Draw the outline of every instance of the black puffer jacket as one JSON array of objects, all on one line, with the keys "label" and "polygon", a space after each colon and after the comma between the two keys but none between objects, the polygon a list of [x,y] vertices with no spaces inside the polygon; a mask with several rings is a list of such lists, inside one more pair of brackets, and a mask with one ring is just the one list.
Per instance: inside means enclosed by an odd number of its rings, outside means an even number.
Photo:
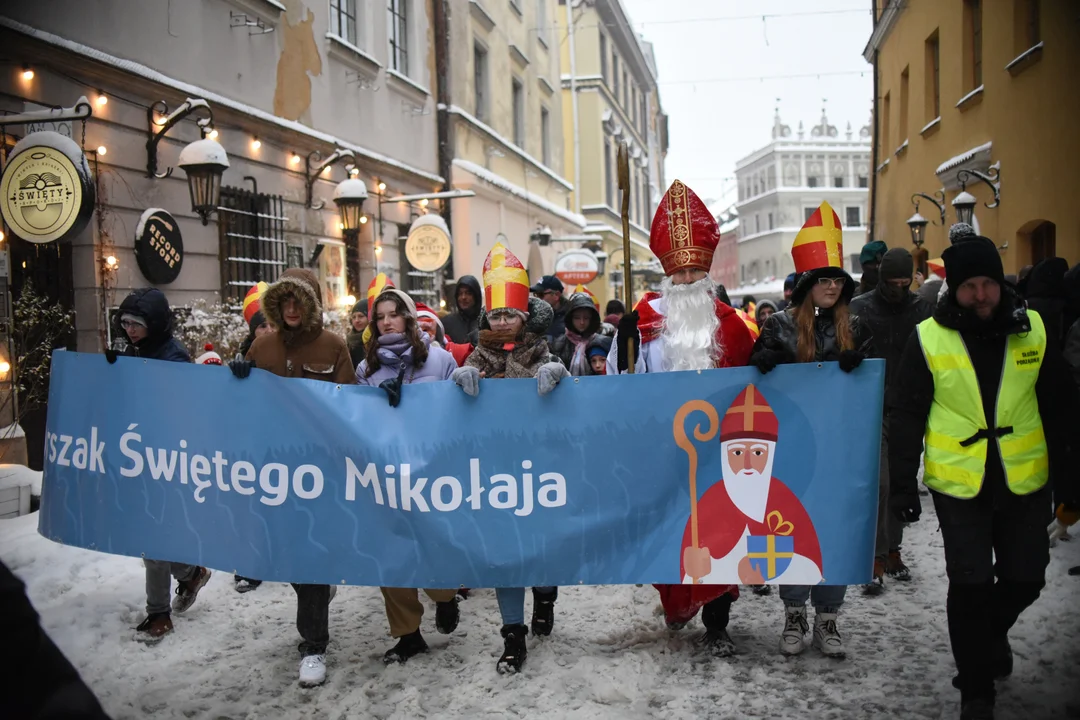
[{"label": "black puffer jacket", "polygon": [[454,297],[455,304],[459,289],[466,288],[474,298],[474,306],[466,310],[459,309],[455,312],[442,318],[445,335],[453,342],[462,344],[471,342],[475,344],[475,334],[478,330],[481,311],[484,305],[484,296],[479,281],[473,276],[467,275],[460,278],[455,288]]},{"label": "black puffer jacket", "polygon": [[[120,305],[117,316],[118,322],[124,314],[135,314],[147,321],[148,335],[136,344],[129,344],[124,352],[125,355],[168,361],[183,362],[190,362],[191,358],[184,345],[173,337],[172,328],[172,316],[169,304],[164,294],[156,288],[143,288],[131,292]],[[114,336],[127,338],[123,328],[115,328]]]},{"label": "black puffer jacket", "polygon": [[[588,348],[588,340],[600,330],[602,322],[591,296],[583,293],[574,294],[567,304],[566,321],[566,331],[573,331],[573,323],[571,318],[575,310],[582,309],[589,311],[589,324],[580,335],[586,342]],[[551,351],[569,370],[575,350],[575,345],[567,336],[565,332],[553,340],[551,344]],[[592,374],[589,370],[586,375]]]},{"label": "black puffer jacket", "polygon": [[871,292],[856,297],[851,304],[851,310],[868,326],[873,338],[874,357],[884,359],[886,364],[884,408],[886,412],[895,402],[897,370],[907,342],[918,323],[931,316],[935,304],[914,293],[908,292],[904,302],[894,304],[885,300],[878,288]]},{"label": "black puffer jacket", "polygon": [[[767,319],[751,354],[750,364],[753,365],[757,356],[764,351],[778,352],[778,362],[781,364],[798,362],[798,332],[792,308],[772,315]],[[837,341],[832,308],[818,309],[815,319],[815,331],[816,345],[815,362],[837,361],[841,353]],[[872,336],[866,324],[856,314],[850,313],[850,320],[855,349],[865,357],[873,357]]]},{"label": "black puffer jacket", "polygon": [[1064,313],[1066,306],[1065,276],[1068,269],[1067,261],[1060,257],[1045,258],[1035,265],[1028,276],[1025,297],[1029,308],[1036,310],[1042,318],[1045,325],[1050,346],[1060,348],[1068,326],[1064,324]]},{"label": "black puffer jacket", "polygon": [[559,300],[558,305],[553,308],[553,318],[552,323],[547,333],[549,345],[565,333],[569,302],[562,296]]},{"label": "black puffer jacket", "polygon": [[[895,379],[898,386],[895,405],[890,412],[889,464],[891,495],[915,496],[926,425],[935,392],[933,377],[927,365],[917,333],[913,333],[906,345]],[[1031,324],[1022,300],[1012,286],[1004,285],[998,312],[989,322],[981,322],[970,312],[959,307],[950,295],[943,297],[934,310],[933,318],[944,327],[958,331],[971,359],[977,378],[988,427],[995,427],[996,406],[1008,336],[1029,331]],[[1053,482],[1063,484],[1055,488],[1055,497],[1075,503],[1080,495],[1076,474],[1070,465],[1077,439],[1075,419],[1080,412],[1077,394],[1060,355],[1047,352],[1040,367],[1035,389],[1048,447]],[[997,443],[987,443],[986,475],[983,487],[992,493],[1007,492]]]}]

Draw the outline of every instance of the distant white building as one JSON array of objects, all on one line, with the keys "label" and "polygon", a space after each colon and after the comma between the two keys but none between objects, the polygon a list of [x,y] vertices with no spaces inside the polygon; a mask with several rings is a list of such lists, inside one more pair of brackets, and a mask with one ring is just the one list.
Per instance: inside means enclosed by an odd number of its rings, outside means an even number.
[{"label": "distant white building", "polygon": [[870,129],[864,126],[854,138],[850,123],[842,140],[835,126],[830,125],[824,111],[820,121],[806,138],[801,121],[795,138],[789,126],[783,124],[777,110],[772,131],[772,142],[737,162],[738,201],[736,206],[739,222],[737,245],[738,287],[730,294],[735,295],[749,290],[749,286],[782,287],[783,278],[795,270],[790,252],[794,238],[805,221],[824,200],[834,208],[842,223],[846,270],[856,273],[862,271],[857,258],[867,238],[866,221],[870,164]]}]

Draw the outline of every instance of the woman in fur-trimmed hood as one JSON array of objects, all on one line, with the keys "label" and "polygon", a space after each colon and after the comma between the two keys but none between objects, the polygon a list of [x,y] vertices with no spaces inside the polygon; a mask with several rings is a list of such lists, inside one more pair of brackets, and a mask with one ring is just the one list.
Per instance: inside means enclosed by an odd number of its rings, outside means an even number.
[{"label": "woman in fur-trimmed hood", "polygon": [[[228,364],[234,375],[241,379],[248,377],[253,367],[287,378],[303,378],[339,384],[356,384],[355,371],[344,339],[323,327],[321,293],[317,277],[308,269],[292,268],[285,271],[261,296],[261,311],[275,331],[255,338],[244,360],[238,358]],[[331,597],[329,585],[303,584],[292,583],[298,602],[296,624],[303,641],[299,644],[300,656],[299,681],[302,686],[322,685],[326,676],[326,651],[329,640],[328,608]]]},{"label": "woman in fur-trimmed hood", "polygon": [[256,338],[247,354],[247,358],[255,367],[283,377],[301,377],[344,384],[356,384],[355,371],[344,339],[323,327],[321,294],[316,276],[308,269],[292,268],[287,270],[264,293],[261,300],[261,310],[275,332]]}]

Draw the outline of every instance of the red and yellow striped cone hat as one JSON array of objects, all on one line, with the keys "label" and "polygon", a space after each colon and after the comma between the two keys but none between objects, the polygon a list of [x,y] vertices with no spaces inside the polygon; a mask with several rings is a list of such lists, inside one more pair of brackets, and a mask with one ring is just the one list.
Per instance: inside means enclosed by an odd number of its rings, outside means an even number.
[{"label": "red and yellow striped cone hat", "polygon": [[250,323],[252,316],[261,309],[261,298],[263,294],[269,286],[266,282],[260,281],[247,292],[244,298],[242,306],[243,310],[243,316],[246,323]]},{"label": "red and yellow striped cone hat", "polygon": [[581,293],[589,296],[596,308],[599,313],[600,306],[598,298],[583,284],[577,284],[570,296]]},{"label": "red and yellow striped cone hat", "polygon": [[794,240],[791,252],[797,274],[823,268],[843,268],[842,227],[838,216],[827,202],[823,202],[804,224]]},{"label": "red and yellow striped cone hat", "polygon": [[841,298],[848,303],[854,294],[855,284],[843,267],[842,227],[838,216],[827,202],[822,202],[818,209],[813,213],[796,236],[791,251],[797,275],[796,284],[791,297],[791,305],[801,305],[812,287],[821,277],[845,277]]},{"label": "red and yellow striped cone hat", "polygon": [[374,306],[376,298],[386,289],[395,287],[394,283],[389,279],[385,273],[379,273],[371,282],[367,291],[368,307],[369,316],[374,317]]},{"label": "red and yellow striped cone hat", "polygon": [[530,294],[528,274],[519,259],[505,246],[500,241],[491,249],[483,265],[483,280],[485,288],[485,308],[488,313],[500,309],[513,309],[528,314],[528,303]]}]

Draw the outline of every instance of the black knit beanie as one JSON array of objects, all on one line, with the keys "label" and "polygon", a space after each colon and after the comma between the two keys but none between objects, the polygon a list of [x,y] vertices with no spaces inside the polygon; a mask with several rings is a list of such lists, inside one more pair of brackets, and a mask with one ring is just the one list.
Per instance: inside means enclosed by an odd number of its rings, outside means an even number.
[{"label": "black knit beanie", "polygon": [[914,264],[913,259],[909,251],[903,248],[892,248],[885,253],[880,262],[879,275],[882,280],[899,279],[911,279],[914,271]]},{"label": "black knit beanie", "polygon": [[980,235],[969,240],[952,245],[944,250],[943,256],[950,295],[955,295],[955,289],[973,277],[987,277],[1001,284],[1005,282],[1002,262],[997,248],[991,240]]}]

